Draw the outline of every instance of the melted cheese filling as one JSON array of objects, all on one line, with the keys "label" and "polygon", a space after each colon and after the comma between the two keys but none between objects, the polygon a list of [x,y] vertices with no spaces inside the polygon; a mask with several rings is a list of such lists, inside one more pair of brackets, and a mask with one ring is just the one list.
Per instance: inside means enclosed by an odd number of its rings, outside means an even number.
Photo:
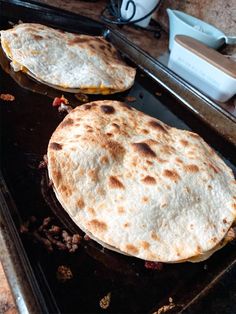
[{"label": "melted cheese filling", "polygon": [[114,90],[103,86],[99,86],[101,87],[94,87],[84,88],[80,88],[81,92],[85,93],[86,94],[97,94],[97,93],[105,95],[114,93]]}]

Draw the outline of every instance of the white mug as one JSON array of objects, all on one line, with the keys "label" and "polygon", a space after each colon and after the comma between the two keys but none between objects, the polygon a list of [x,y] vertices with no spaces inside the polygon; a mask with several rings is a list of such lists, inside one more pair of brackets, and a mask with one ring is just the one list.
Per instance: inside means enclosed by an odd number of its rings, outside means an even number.
[{"label": "white mug", "polygon": [[[136,12],[134,16],[131,20],[131,21],[136,20],[141,18],[153,10],[153,8],[157,5],[160,0],[132,0],[135,2],[136,8]],[[133,13],[133,7],[132,3],[130,3],[126,11],[127,2],[130,0],[124,0],[122,1],[121,10],[121,14],[122,18],[127,19],[131,17]],[[140,22],[134,23],[142,27],[146,27],[148,26],[152,15],[149,16]]]}]

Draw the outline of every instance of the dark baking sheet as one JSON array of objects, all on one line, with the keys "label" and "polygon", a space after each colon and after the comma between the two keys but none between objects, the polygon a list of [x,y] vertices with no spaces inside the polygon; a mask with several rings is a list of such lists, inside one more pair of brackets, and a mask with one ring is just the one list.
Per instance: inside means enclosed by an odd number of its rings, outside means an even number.
[{"label": "dark baking sheet", "polygon": [[[46,152],[48,140],[53,131],[64,116],[51,106],[54,97],[62,95],[62,93],[33,81],[22,74],[12,72],[5,57],[1,53],[0,86],[0,93],[9,93],[14,95],[16,99],[13,103],[0,101],[1,167],[0,216],[1,237],[5,254],[3,262],[18,305],[22,313],[27,308],[30,312],[55,313],[151,313],[169,302],[171,296],[176,306],[170,311],[175,312],[184,311],[199,303],[200,297],[208,292],[216,282],[222,282],[224,277],[233,270],[236,259],[235,244],[229,244],[207,261],[195,264],[187,263],[172,265],[165,265],[161,271],[145,269],[143,261],[106,250],[92,241],[83,242],[77,253],[71,254],[56,250],[50,254],[37,243],[33,242],[19,233],[20,225],[32,215],[40,219],[52,215],[70,231],[77,232],[78,228],[74,225],[58,204],[51,190],[46,188],[46,173],[38,169],[39,163]],[[170,93],[145,71],[138,69],[135,86],[129,91],[111,96],[89,96],[90,100],[106,98],[124,100],[126,96],[134,96],[136,100],[131,105],[173,126],[198,132],[224,159],[235,173],[235,147],[203,121],[202,117],[189,108]],[[105,27],[88,19],[44,7],[34,5],[22,1],[18,2],[0,1],[8,11],[0,11],[0,29],[9,27],[8,21],[35,21],[76,32],[80,32],[95,35],[106,33],[109,39],[115,44],[118,35],[110,31],[108,35]],[[58,282],[56,274],[59,265],[65,265],[71,268],[74,275],[73,279],[64,283]],[[106,310],[100,308],[99,300],[111,291],[111,304]],[[74,107],[80,103],[72,95],[63,93]],[[127,56],[129,48],[123,43],[124,50],[121,50],[128,62],[132,63]],[[139,55],[140,60],[143,64],[147,59]]]}]

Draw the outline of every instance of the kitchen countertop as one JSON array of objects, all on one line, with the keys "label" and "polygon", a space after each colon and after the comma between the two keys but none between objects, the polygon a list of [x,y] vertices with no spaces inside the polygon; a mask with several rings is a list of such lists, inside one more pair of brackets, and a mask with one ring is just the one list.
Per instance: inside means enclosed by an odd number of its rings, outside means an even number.
[{"label": "kitchen countertop", "polygon": [[[155,38],[153,33],[131,26],[124,26],[118,30],[126,35],[128,39],[129,39],[138,46],[142,47],[142,49],[146,51],[154,57],[159,59],[161,57],[166,53],[168,45],[168,37],[167,33],[163,32],[160,39]],[[100,20],[100,14],[102,10],[106,5],[107,1],[103,0],[93,3],[94,2],[79,1],[73,0],[71,1],[67,0],[63,1],[59,0],[37,0],[39,2],[55,6],[56,7],[64,9],[84,15],[96,20]],[[1,263],[0,264],[0,313],[14,314],[18,312],[15,305],[10,289],[5,276]],[[235,107],[234,100],[231,100],[228,104],[224,104],[223,106],[231,108],[232,111],[235,111]]]},{"label": "kitchen countertop", "polygon": [[13,314],[19,313],[18,312],[16,308],[14,300],[7,281],[5,274],[2,267],[1,262],[0,265],[0,313]]}]

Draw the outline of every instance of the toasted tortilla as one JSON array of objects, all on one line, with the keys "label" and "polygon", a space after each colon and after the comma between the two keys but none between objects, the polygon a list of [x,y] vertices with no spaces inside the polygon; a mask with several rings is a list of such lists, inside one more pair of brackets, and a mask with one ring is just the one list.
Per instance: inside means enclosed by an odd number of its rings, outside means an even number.
[{"label": "toasted tortilla", "polygon": [[126,65],[120,58],[117,51],[112,44],[108,42],[102,37],[74,34],[58,30],[40,24],[26,23],[18,25],[11,29],[0,32],[1,36],[1,44],[4,51],[8,58],[12,61],[12,65],[15,71],[23,71],[37,80],[50,86],[68,92],[81,92],[89,94],[110,94],[123,91],[130,88],[133,85],[136,72],[134,68]]},{"label": "toasted tortilla", "polygon": [[48,168],[49,176],[53,183],[55,193],[60,203],[76,224],[98,242],[111,249],[146,260],[173,263],[189,260],[196,262],[204,259],[227,243],[227,234],[236,217],[236,183],[232,171],[207,143],[195,133],[170,127],[162,122],[130,107],[124,103],[113,101],[98,101],[83,105],[71,111],[53,133],[48,146]]}]

